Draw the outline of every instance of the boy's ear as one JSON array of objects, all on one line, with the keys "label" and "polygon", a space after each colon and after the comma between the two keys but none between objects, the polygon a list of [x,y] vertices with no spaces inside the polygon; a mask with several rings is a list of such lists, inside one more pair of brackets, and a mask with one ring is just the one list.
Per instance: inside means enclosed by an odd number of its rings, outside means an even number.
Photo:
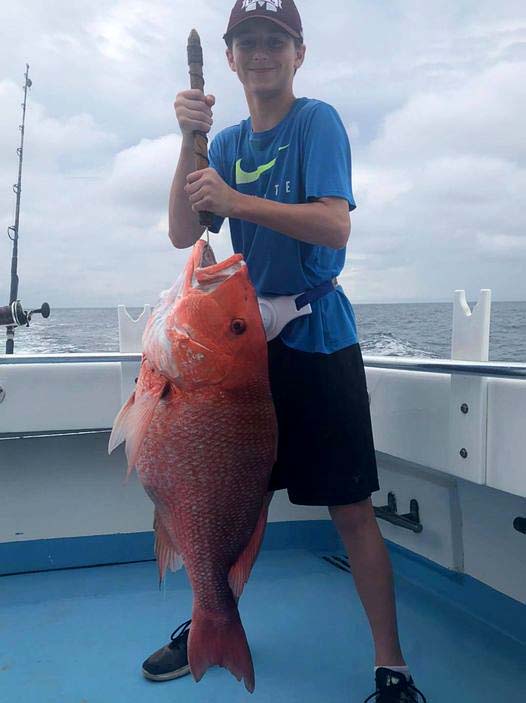
[{"label": "boy's ear", "polygon": [[235,72],[234,59],[232,50],[228,48],[226,48],[225,53],[229,65],[231,69]]},{"label": "boy's ear", "polygon": [[300,62],[297,66],[298,69],[303,63],[305,58],[306,48],[305,44],[302,44],[301,47],[296,50],[296,59]]}]

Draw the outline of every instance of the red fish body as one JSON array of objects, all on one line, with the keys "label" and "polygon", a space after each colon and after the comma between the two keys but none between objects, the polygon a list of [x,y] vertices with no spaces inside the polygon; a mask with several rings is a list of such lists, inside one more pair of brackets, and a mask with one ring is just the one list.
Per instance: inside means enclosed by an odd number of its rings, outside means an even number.
[{"label": "red fish body", "polygon": [[277,429],[268,376],[267,344],[256,295],[241,254],[216,264],[211,249],[203,240],[198,240],[180,281],[164,294],[150,317],[143,338],[143,358],[136,390],[117,416],[110,441],[110,450],[125,440],[129,472],[135,467],[145,489],[155,505],[155,545],[161,580],[168,566],[174,570],[184,563],[193,589],[194,600],[188,648],[190,670],[198,681],[210,665],[226,666],[251,692],[254,688],[254,674],[251,656],[234,597],[241,594],[261,544],[268,510],[267,487],[276,456]]}]

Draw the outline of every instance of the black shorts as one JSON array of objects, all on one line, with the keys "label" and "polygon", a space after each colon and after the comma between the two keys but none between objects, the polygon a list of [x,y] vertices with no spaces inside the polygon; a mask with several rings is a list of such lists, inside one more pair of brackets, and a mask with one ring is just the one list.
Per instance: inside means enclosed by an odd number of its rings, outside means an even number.
[{"label": "black shorts", "polygon": [[288,347],[278,337],[268,343],[270,384],[278,421],[278,456],[271,475],[269,490],[287,489],[290,501],[299,505],[343,505],[363,500],[379,489],[378,477],[364,367],[359,342],[331,354],[302,352]]}]

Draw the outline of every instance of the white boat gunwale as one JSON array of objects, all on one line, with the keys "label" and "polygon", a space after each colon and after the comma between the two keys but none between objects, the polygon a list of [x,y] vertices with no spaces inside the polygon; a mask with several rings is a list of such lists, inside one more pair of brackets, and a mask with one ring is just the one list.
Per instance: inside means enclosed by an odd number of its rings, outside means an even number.
[{"label": "white boat gunwale", "polygon": [[[363,355],[364,367],[431,373],[505,377],[510,378],[526,378],[526,363],[502,361],[462,361],[442,358],[408,357]],[[89,353],[0,355],[0,365],[38,364],[107,363],[140,362],[142,357],[141,353],[108,352],[103,353],[94,352]]]}]

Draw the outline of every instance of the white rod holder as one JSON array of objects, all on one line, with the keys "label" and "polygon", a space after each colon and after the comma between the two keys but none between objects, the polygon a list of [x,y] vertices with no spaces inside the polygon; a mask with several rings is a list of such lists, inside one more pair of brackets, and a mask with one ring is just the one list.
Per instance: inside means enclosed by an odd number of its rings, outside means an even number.
[{"label": "white rod holder", "polygon": [[[456,374],[451,376],[450,390],[449,441],[449,468],[451,472],[462,478],[482,485],[486,483],[487,431],[487,390],[488,378]],[[481,289],[478,302],[471,311],[466,299],[465,290],[456,290],[454,294],[451,358],[455,360],[474,361],[489,361],[489,339],[491,304],[491,289]]]},{"label": "white rod holder", "polygon": [[[151,314],[151,306],[147,304],[143,306],[143,310],[137,319],[133,319],[124,305],[118,305],[119,341],[120,352],[129,353],[142,353],[142,336],[148,320]],[[135,389],[135,380],[138,375],[140,367],[140,362],[121,362],[121,395],[122,403],[126,402]]]}]

